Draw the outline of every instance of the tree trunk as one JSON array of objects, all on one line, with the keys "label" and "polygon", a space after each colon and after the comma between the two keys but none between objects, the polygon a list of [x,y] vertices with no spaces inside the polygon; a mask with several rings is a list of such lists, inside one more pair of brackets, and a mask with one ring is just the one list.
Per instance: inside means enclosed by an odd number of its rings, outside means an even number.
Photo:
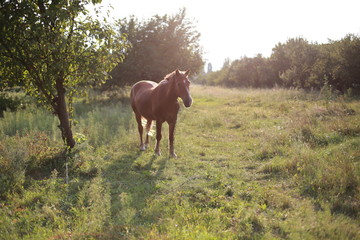
[{"label": "tree trunk", "polygon": [[56,83],[56,87],[58,95],[56,99],[54,100],[55,102],[56,113],[60,121],[60,125],[59,125],[62,135],[62,137],[66,143],[67,147],[73,148],[75,145],[75,141],[73,137],[69,116],[66,105],[65,92],[65,90],[62,84],[62,81]]}]

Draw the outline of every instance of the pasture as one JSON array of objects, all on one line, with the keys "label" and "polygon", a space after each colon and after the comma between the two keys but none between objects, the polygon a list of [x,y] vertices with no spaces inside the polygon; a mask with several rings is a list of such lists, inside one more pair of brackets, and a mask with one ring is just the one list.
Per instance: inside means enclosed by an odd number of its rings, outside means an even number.
[{"label": "pasture", "polygon": [[[0,119],[0,165],[2,197],[0,201],[0,239],[360,239],[360,100],[350,96],[337,95],[326,89],[321,92],[307,92],[281,89],[267,90],[243,89],[231,89],[193,85],[191,90],[194,103],[190,109],[181,108],[175,135],[175,148],[178,158],[169,158],[167,141],[168,133],[167,124],[163,124],[162,156],[154,155],[155,137],[151,138],[149,150],[143,152],[139,151],[137,127],[129,102],[129,90],[104,94],[90,93],[88,97],[76,99],[74,116],[77,123],[73,127],[78,144],[68,157],[64,156],[57,120],[46,111],[32,104],[16,112],[4,112],[4,118]],[[65,166],[69,169],[67,185]]]}]

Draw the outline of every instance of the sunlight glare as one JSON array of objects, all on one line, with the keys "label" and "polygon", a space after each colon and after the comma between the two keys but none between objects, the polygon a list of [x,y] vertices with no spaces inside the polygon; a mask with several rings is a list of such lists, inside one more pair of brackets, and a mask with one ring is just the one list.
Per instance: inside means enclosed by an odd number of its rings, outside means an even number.
[{"label": "sunlight glare", "polygon": [[259,53],[266,57],[270,57],[273,47],[280,42],[283,43],[290,38],[303,37],[311,42],[325,43],[330,39],[337,40],[349,33],[360,34],[360,15],[358,11],[360,4],[359,0],[306,0],[300,1],[278,0],[271,1],[265,0],[256,0],[252,1],[242,0],[205,1],[183,0],[172,1],[164,0],[155,0],[151,1],[135,0],[129,2],[105,0],[102,4],[106,6],[110,4],[114,7],[111,15],[116,19],[134,15],[142,21],[155,15],[175,14],[182,8],[186,7],[188,18],[192,21],[201,35],[200,43],[203,47],[205,61],[212,63],[214,71],[220,69],[226,57],[232,60],[238,59],[244,56],[253,57]]}]

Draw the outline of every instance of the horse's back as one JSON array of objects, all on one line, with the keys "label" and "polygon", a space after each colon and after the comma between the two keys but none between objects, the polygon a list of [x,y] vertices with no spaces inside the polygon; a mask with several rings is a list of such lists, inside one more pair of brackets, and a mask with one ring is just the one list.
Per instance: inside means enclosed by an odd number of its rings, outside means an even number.
[{"label": "horse's back", "polygon": [[149,114],[144,113],[148,111],[152,108],[149,109],[151,102],[151,96],[153,89],[158,85],[156,82],[144,80],[136,83],[135,83],[131,89],[130,97],[131,101],[131,105],[134,111],[138,112],[139,113],[144,116]]},{"label": "horse's back", "polygon": [[142,80],[134,84],[131,89],[131,94],[135,95],[139,93],[141,94],[142,91],[146,91],[151,89],[157,86],[158,84],[155,82],[146,80]]}]

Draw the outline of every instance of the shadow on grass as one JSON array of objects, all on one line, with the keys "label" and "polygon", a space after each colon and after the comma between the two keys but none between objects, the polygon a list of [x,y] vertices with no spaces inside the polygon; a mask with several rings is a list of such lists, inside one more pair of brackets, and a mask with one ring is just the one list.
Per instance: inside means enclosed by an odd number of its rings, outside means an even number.
[{"label": "shadow on grass", "polygon": [[146,211],[148,200],[152,198],[157,192],[156,182],[161,179],[168,160],[168,157],[158,157],[150,153],[137,151],[136,153],[124,155],[119,159],[109,166],[105,172],[105,180],[110,183],[111,189],[111,219],[109,222],[109,231],[113,237],[125,236],[141,236],[147,227],[158,220],[157,217]]}]

